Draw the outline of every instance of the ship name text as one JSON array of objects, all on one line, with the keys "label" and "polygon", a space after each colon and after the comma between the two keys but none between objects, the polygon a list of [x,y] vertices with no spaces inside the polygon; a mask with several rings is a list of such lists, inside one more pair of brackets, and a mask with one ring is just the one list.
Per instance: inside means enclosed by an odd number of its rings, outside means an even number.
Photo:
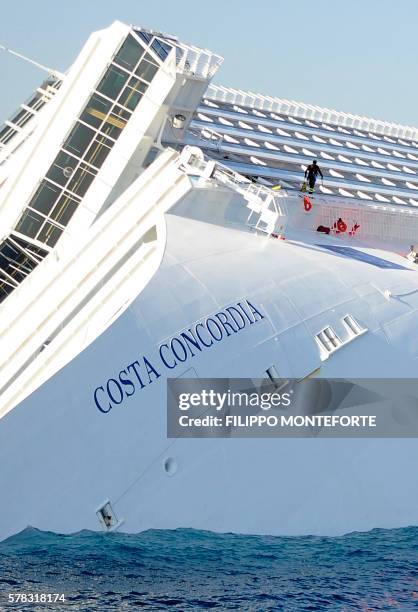
[{"label": "ship name text", "polygon": [[159,379],[163,373],[169,376],[175,376],[176,367],[183,365],[190,359],[265,318],[258,308],[247,299],[223,309],[211,316],[197,322],[185,330],[163,342],[159,345],[156,357],[143,355],[136,360],[128,364],[115,375],[102,384],[96,387],[93,393],[94,404],[101,413],[109,413],[112,409],[144,388]]}]

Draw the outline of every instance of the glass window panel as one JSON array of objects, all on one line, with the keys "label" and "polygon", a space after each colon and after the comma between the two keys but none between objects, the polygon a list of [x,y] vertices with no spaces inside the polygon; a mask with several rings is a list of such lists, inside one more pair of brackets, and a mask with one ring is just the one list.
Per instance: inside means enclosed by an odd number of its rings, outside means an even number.
[{"label": "glass window panel", "polygon": [[112,113],[107,117],[105,124],[102,127],[101,131],[105,134],[115,139],[117,139],[122,131],[126,124],[126,120]]},{"label": "glass window panel", "polygon": [[113,61],[131,72],[134,69],[143,53],[144,49],[137,40],[136,41],[132,35],[128,35],[125,41],[116,55]]},{"label": "glass window panel", "polygon": [[61,229],[56,227],[49,222],[45,222],[45,223],[37,238],[41,242],[45,243],[51,247],[55,246],[55,245],[62,233]]},{"label": "glass window panel", "polygon": [[96,94],[94,94],[90,99],[80,117],[80,120],[91,125],[96,128],[99,128],[106,116],[109,112],[112,105],[111,102]]},{"label": "glass window panel", "polygon": [[[11,277],[18,283],[22,282],[26,276],[30,273],[31,270],[26,271],[26,272],[20,269],[10,268],[7,271],[8,276]],[[7,278],[5,274],[5,280],[11,284],[13,284],[13,281],[9,278]]]},{"label": "glass window panel", "polygon": [[1,302],[13,291],[13,287],[9,285],[7,280],[4,280],[0,278],[0,302]]},{"label": "glass window panel", "polygon": [[13,246],[7,239],[0,245],[0,269],[8,271],[9,263],[15,261],[19,257],[19,252],[16,247]]},{"label": "glass window panel", "polygon": [[35,212],[30,210],[26,210],[26,211],[22,216],[20,220],[15,229],[19,232],[29,237],[34,238],[38,232],[41,226],[44,221],[44,217],[41,216]]},{"label": "glass window panel", "polygon": [[39,263],[33,260],[26,251],[36,252],[41,259],[47,255],[47,251],[31,244],[25,240],[13,234],[13,239],[7,239],[0,244],[0,301],[6,297],[15,287],[14,281],[18,283],[22,282],[26,277]]},{"label": "glass window panel", "polygon": [[122,93],[121,97],[119,98],[119,102],[131,110],[134,110],[145,92],[148,86],[143,82],[135,78],[130,78],[129,84]]},{"label": "glass window panel", "polygon": [[[13,241],[19,243],[20,248],[15,245],[9,238],[5,240],[0,247],[0,268],[11,274],[11,270],[18,268],[24,270],[26,273],[32,270],[36,263],[29,257],[25,251],[29,250],[25,245],[30,244],[25,241],[17,238],[13,235]],[[47,253],[42,249],[38,249],[43,258]],[[38,247],[32,247],[36,249]]]},{"label": "glass window panel", "polygon": [[[47,172],[46,177],[64,187],[68,180],[71,176],[75,169],[75,168],[79,161],[77,158],[75,158],[67,153],[61,151],[57,156],[52,165]],[[37,205],[33,207],[38,208]]]},{"label": "glass window panel", "polygon": [[141,77],[150,83],[158,70],[158,67],[152,64],[144,59],[140,63],[138,67],[135,71],[135,74]]},{"label": "glass window panel", "polygon": [[97,91],[102,93],[111,99],[116,100],[120,92],[124,86],[126,82],[129,77],[129,75],[120,69],[112,65],[107,71],[105,75],[97,88]]},{"label": "glass window panel", "polygon": [[10,241],[6,239],[6,240],[2,245],[0,251],[0,268],[19,282],[36,267],[37,263],[32,261],[26,254],[12,245]]},{"label": "glass window panel", "polygon": [[36,191],[29,204],[30,207],[35,209],[44,214],[47,215],[52,208],[61,193],[61,189],[45,180],[42,180]]},{"label": "glass window panel", "polygon": [[142,94],[145,93],[145,92],[148,87],[148,85],[138,78],[134,77],[133,77],[129,80],[128,85],[129,87],[136,90],[141,92]]},{"label": "glass window panel", "polygon": [[150,33],[137,30],[136,31],[136,32],[141,39],[147,44],[151,41],[152,37],[152,36]]},{"label": "glass window panel", "polygon": [[113,143],[104,136],[98,135],[84,157],[84,161],[98,168],[100,168],[104,162],[107,156],[110,152]]},{"label": "glass window panel", "polygon": [[49,252],[19,237],[12,234],[11,237],[16,242],[23,248],[28,251],[37,257],[44,258],[48,253]]},{"label": "glass window panel", "polygon": [[83,197],[87,191],[95,177],[95,175],[92,170],[88,170],[84,164],[80,164],[80,166],[75,172],[71,178],[66,188],[79,196],[79,197]]},{"label": "glass window panel", "polygon": [[159,65],[157,61],[151,54],[147,53],[146,53],[143,58],[145,60],[152,64],[157,66],[158,67]]},{"label": "glass window panel", "polygon": [[62,147],[79,157],[82,157],[84,153],[90,144],[94,137],[95,133],[93,130],[81,124],[76,123],[69,136]]},{"label": "glass window panel", "polygon": [[132,115],[132,112],[128,110],[123,108],[123,107],[116,104],[115,104],[112,109],[112,114],[126,121],[128,121]]},{"label": "glass window panel", "polygon": [[75,212],[80,202],[76,200],[67,194],[63,194],[59,201],[52,212],[50,216],[53,220],[62,225],[66,226]]},{"label": "glass window panel", "polygon": [[163,61],[165,60],[172,48],[171,46],[164,42],[155,38],[152,43],[151,47]]}]

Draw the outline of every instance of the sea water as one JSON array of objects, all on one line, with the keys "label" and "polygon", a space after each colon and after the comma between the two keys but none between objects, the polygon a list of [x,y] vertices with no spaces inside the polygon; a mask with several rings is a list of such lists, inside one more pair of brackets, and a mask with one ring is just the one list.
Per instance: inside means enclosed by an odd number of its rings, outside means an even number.
[{"label": "sea water", "polygon": [[[339,610],[418,610],[418,527],[391,530],[376,529],[366,533],[355,533],[339,537],[276,537],[221,534],[185,529],[171,531],[153,530],[135,535],[94,533],[85,531],[72,535],[58,535],[29,528],[0,544],[0,609],[39,610],[197,610],[202,609],[268,611]],[[66,601],[39,603],[40,594],[60,594]],[[38,603],[21,598],[15,603],[8,603],[10,594],[38,595]]]}]

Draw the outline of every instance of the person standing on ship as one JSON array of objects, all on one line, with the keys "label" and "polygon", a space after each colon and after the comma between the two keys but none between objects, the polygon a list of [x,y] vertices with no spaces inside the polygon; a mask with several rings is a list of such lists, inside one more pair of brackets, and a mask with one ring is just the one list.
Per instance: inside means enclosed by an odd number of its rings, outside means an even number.
[{"label": "person standing on ship", "polygon": [[309,192],[313,194],[316,181],[317,175],[320,174],[322,180],[323,178],[323,174],[320,168],[317,164],[317,160],[313,160],[312,164],[307,167],[305,171],[305,178],[307,178],[309,185]]}]

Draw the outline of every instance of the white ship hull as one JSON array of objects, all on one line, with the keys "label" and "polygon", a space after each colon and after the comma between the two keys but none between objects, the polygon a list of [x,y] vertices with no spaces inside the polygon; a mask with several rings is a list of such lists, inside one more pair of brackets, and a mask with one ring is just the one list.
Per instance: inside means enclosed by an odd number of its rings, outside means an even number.
[{"label": "white ship hull", "polygon": [[[164,259],[156,275],[119,318],[87,348],[0,421],[0,487],[3,492],[0,538],[7,537],[29,526],[68,534],[83,529],[103,529],[96,512],[109,500],[121,531],[132,532],[153,528],[187,527],[225,532],[290,535],[313,534],[333,535],[379,527],[389,528],[418,524],[417,448],[416,439],[168,439],[166,433],[166,378],[179,376],[220,377],[259,377],[274,363],[282,376],[302,378],[321,366],[320,377],[413,377],[416,361],[412,344],[407,340],[418,316],[418,278],[413,270],[381,269],[324,251],[312,245],[284,242],[173,215],[167,215],[167,243]],[[263,319],[248,325],[170,368],[163,367],[157,348],[194,324],[248,299],[263,315]],[[349,311],[368,326],[368,332],[321,363],[311,332]],[[382,293],[384,288],[402,287],[410,291],[407,304],[389,304]],[[106,385],[111,378],[117,381],[122,370],[132,383],[119,384],[123,395],[121,402],[114,382],[110,403]],[[127,366],[137,361],[143,389]],[[400,256],[384,254],[386,260],[401,264]],[[165,359],[171,366],[176,360],[168,348]],[[155,371],[144,363],[144,355]]]},{"label": "white ship hull", "polygon": [[[92,34],[67,73],[54,73],[0,130],[0,321],[0,442],[1,540],[29,526],[65,533],[86,529],[136,532],[150,528],[192,528],[258,534],[336,534],[379,527],[418,525],[417,443],[406,435],[410,416],[416,414],[414,395],[403,413],[384,401],[373,406],[399,426],[403,439],[333,438],[324,432],[314,438],[168,438],[167,432],[166,378],[287,378],[416,379],[418,352],[418,256],[414,245],[418,235],[418,133],[417,129],[209,84],[223,60],[220,56],[165,34],[117,23]],[[305,202],[298,189],[313,156],[320,160],[325,180]]]}]

